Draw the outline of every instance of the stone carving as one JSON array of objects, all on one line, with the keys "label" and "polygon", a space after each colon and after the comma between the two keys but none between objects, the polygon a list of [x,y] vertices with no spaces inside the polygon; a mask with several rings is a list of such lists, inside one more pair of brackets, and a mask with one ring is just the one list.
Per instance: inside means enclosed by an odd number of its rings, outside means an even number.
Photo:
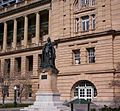
[{"label": "stone carving", "polygon": [[50,68],[48,67],[52,68],[55,68],[55,60],[56,56],[55,53],[55,49],[52,43],[50,38],[48,36],[47,41],[47,42],[44,46],[42,50],[42,56],[41,67],[44,68]]}]

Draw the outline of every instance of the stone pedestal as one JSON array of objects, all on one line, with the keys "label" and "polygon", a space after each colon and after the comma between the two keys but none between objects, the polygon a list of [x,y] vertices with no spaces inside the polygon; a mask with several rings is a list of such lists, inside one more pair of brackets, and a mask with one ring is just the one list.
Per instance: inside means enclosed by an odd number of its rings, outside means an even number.
[{"label": "stone pedestal", "polygon": [[26,108],[20,110],[23,111],[71,111],[69,110],[71,109],[66,106],[64,106],[62,101],[60,101],[60,95],[57,89],[57,71],[56,69],[48,68],[47,69],[43,69],[40,71],[39,82],[39,89],[37,93],[36,94],[36,100],[33,105],[30,106]]}]

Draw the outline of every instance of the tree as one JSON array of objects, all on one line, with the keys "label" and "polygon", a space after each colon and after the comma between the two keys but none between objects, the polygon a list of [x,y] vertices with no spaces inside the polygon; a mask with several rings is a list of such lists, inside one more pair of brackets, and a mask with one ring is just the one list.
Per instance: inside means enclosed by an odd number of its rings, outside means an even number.
[{"label": "tree", "polygon": [[24,75],[20,75],[16,76],[16,77],[14,81],[14,82],[17,86],[18,90],[17,89],[18,92],[20,104],[22,101],[22,97],[23,97],[27,98],[30,92],[32,93],[32,91],[30,87],[31,83],[31,79],[30,72],[26,72]]},{"label": "tree", "polygon": [[[4,65],[4,69],[7,69],[3,71],[0,71],[0,86],[2,99],[2,103],[5,104],[5,99],[8,94],[9,94],[9,90],[10,88],[14,88],[14,86],[17,86],[17,95],[19,95],[19,99],[21,103],[22,97],[27,97],[27,96],[29,93],[30,92],[30,88],[29,88],[31,80],[29,79],[31,79],[30,72],[26,72],[23,76],[21,73],[23,72],[18,72],[13,70],[13,71],[8,70],[8,65]],[[21,87],[18,87],[19,86]]]},{"label": "tree", "polygon": [[0,86],[1,90],[2,94],[1,92],[2,96],[2,102],[4,106],[6,96],[7,96],[9,92],[9,88],[11,84],[11,78],[8,76],[4,75],[3,77],[3,74],[0,78]]},{"label": "tree", "polygon": [[120,62],[116,63],[116,64],[114,72],[114,76],[113,79],[110,83],[110,87],[113,87],[113,92],[114,90],[113,94],[114,92],[114,106],[116,107],[120,106],[120,92],[119,94],[120,90]]}]

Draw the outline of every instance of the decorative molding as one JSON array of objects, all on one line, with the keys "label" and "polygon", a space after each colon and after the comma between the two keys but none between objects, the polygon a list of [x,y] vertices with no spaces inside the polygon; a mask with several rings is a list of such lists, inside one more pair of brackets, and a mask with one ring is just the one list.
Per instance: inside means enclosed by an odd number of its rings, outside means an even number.
[{"label": "decorative molding", "polygon": [[103,36],[107,35],[111,35],[115,36],[116,35],[120,35],[120,31],[110,30],[106,31],[100,32],[90,34],[80,35],[82,36],[77,36],[66,38],[59,39],[55,40],[55,44],[58,45],[56,44],[62,43],[69,42],[77,40],[89,39]]},{"label": "decorative molding", "polygon": [[46,4],[51,3],[51,0],[39,0],[41,1],[37,1],[37,2],[25,5],[18,8],[16,8],[12,10],[6,12],[0,13],[0,18],[1,18],[12,15],[12,14],[16,14],[16,13],[25,11],[29,9],[30,9],[41,6]]}]

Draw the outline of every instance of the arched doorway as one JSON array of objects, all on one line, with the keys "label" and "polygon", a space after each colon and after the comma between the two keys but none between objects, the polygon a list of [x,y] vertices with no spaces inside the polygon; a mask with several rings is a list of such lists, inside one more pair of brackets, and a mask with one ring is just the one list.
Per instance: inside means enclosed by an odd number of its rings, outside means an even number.
[{"label": "arched doorway", "polygon": [[90,100],[90,101],[95,97],[97,96],[97,90],[93,83],[87,80],[81,80],[77,82],[73,85],[71,93],[71,97],[73,98],[77,98],[81,99]]}]

